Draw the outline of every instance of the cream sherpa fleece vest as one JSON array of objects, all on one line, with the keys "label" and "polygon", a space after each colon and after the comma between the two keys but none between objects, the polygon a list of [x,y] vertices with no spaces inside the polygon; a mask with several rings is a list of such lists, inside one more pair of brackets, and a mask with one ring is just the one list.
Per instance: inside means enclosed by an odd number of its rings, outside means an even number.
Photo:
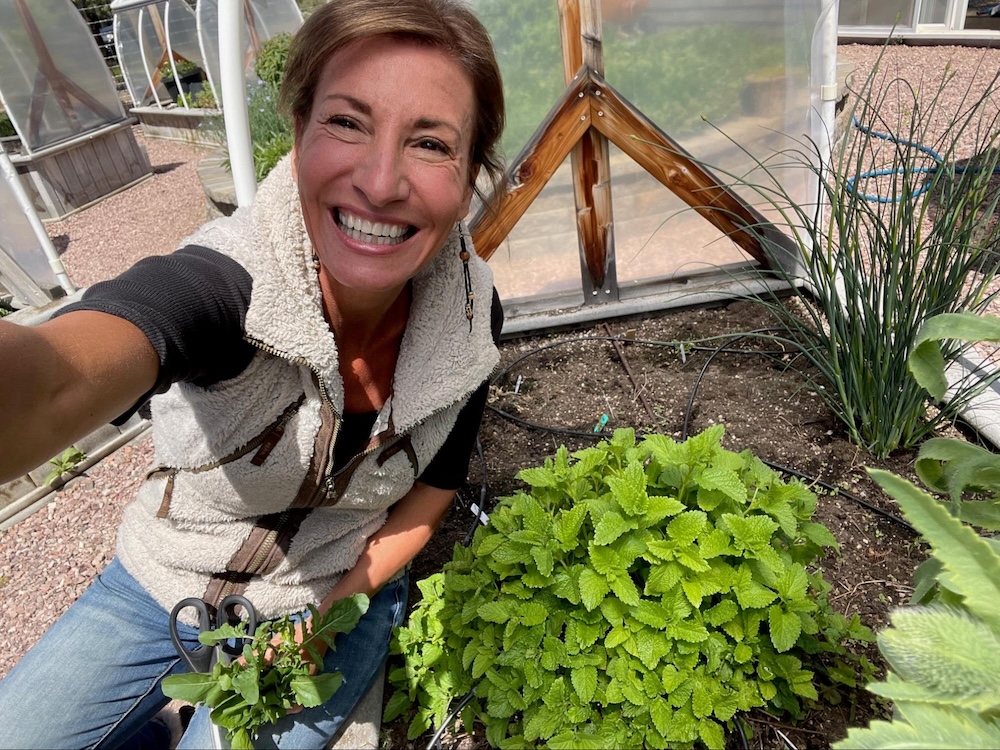
[{"label": "cream sherpa fleece vest", "polygon": [[[319,289],[288,158],[265,179],[251,208],[208,224],[185,242],[215,249],[242,263],[254,280],[244,336],[260,350],[239,376],[206,388],[180,383],[152,401],[156,471],[152,472],[125,513],[119,534],[118,555],[131,574],[168,610],[183,597],[203,597],[213,574],[217,580],[252,539],[283,523],[315,460],[324,405],[335,421],[343,411],[343,384],[339,375],[336,343],[322,312]],[[244,577],[240,587],[267,619],[320,602],[360,555],[367,538],[383,524],[389,507],[403,496],[446,439],[469,395],[487,379],[500,359],[490,331],[491,271],[474,253],[469,268],[478,305],[471,332],[463,310],[466,299],[458,235],[454,230],[440,253],[414,281],[410,315],[401,346],[390,399],[376,421],[372,438],[395,432],[394,448],[373,451],[359,459],[348,477],[337,476],[336,491],[320,499],[326,504],[299,514],[293,535],[271,550],[262,573]]]}]

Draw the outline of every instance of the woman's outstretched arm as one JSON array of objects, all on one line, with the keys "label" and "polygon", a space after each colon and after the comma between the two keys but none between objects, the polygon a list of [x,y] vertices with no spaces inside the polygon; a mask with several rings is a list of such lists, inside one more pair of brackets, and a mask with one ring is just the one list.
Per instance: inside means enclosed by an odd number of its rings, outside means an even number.
[{"label": "woman's outstretched arm", "polygon": [[91,311],[76,311],[33,327],[0,321],[0,463],[0,482],[8,481],[41,465],[75,441],[127,411],[142,396],[152,388],[157,378],[159,359],[148,339],[135,325],[112,315]]}]

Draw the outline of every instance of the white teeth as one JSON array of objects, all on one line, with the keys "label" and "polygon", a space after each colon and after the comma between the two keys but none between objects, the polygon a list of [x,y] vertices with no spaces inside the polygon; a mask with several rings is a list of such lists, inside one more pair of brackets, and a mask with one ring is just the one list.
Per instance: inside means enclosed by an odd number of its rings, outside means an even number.
[{"label": "white teeth", "polygon": [[403,237],[408,231],[409,227],[405,225],[376,222],[361,219],[339,209],[336,213],[339,224],[346,234],[356,240],[379,245],[397,244],[402,241]]}]

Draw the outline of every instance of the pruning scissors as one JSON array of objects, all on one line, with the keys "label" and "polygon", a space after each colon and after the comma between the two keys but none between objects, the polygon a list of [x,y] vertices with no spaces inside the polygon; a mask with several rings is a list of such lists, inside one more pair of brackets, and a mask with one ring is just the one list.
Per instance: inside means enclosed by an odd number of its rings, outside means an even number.
[{"label": "pruning scissors", "polygon": [[221,601],[217,610],[218,621],[208,604],[202,599],[191,597],[183,599],[174,606],[169,616],[169,627],[171,639],[181,659],[195,672],[209,672],[217,660],[221,659],[227,663],[242,653],[244,639],[232,639],[219,642],[218,646],[199,645],[192,649],[186,648],[178,632],[178,617],[181,611],[189,607],[194,608],[198,614],[198,626],[199,634],[211,631],[224,624],[236,625],[241,619],[236,612],[237,607],[242,608],[247,618],[247,632],[252,636],[258,625],[257,614],[251,602],[241,595],[229,595]]}]

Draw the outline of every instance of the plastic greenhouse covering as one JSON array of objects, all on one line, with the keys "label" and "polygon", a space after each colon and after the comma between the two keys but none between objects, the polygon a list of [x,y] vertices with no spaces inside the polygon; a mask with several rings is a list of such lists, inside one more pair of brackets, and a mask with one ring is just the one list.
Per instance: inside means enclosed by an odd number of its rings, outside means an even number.
[{"label": "plastic greenhouse covering", "polygon": [[0,224],[0,252],[5,254],[43,290],[58,288],[60,284],[51,268],[28,219],[19,205],[7,180],[0,176],[0,216],[4,217]]},{"label": "plastic greenhouse covering", "polygon": [[[250,78],[256,49],[265,41],[282,33],[294,33],[302,23],[302,16],[294,0],[249,0],[244,3],[244,28],[241,37],[244,47],[245,78]],[[218,21],[218,0],[198,0],[196,13],[199,21],[204,55],[208,65],[207,72],[217,95],[217,102],[221,79],[220,72]]]},{"label": "plastic greenhouse covering", "polygon": [[168,90],[164,80],[175,80],[182,75],[183,60],[203,70],[204,64],[198,36],[197,20],[193,8],[182,0],[116,0],[110,5],[113,11],[116,46],[124,77],[132,99],[138,106],[172,103],[177,94]]},{"label": "plastic greenhouse covering", "polygon": [[31,153],[122,121],[126,117],[108,69],[84,20],[70,0],[0,0],[0,98],[27,151]]},{"label": "plastic greenhouse covering", "polygon": [[[220,101],[220,72],[218,42],[218,0],[116,0],[115,0],[110,4],[113,11],[116,45],[127,85],[134,102],[139,106],[171,104],[179,93],[194,93],[198,87],[209,87],[216,101]],[[280,33],[292,33],[301,25],[302,17],[294,0],[243,0],[244,26],[242,36],[245,48],[244,61],[246,71],[251,71],[255,54],[261,43]],[[161,79],[174,77],[178,62],[184,60],[200,69],[194,77],[201,80],[181,84],[180,92],[168,90]],[[177,102],[183,106],[191,104],[185,97]],[[172,59],[175,67],[170,69]]]},{"label": "plastic greenhouse covering", "polygon": [[[807,139],[826,139],[825,128],[818,116],[818,71],[830,38],[822,33],[835,14],[835,3],[820,0],[601,0],[604,79],[659,127],[726,182],[726,174],[753,180],[762,163],[788,147],[807,148]],[[610,152],[615,254],[618,283],[623,295],[636,285],[750,262],[751,258],[612,144]],[[502,146],[509,163],[518,155],[565,88],[557,2],[534,0],[472,0],[472,6],[491,32],[501,63],[508,105],[508,123]],[[568,158],[490,260],[502,298],[564,296],[567,307],[582,303],[579,250],[571,169]],[[804,165],[774,172],[784,187],[798,204],[816,203],[816,185],[813,173]],[[766,216],[770,214],[756,195],[737,191]]]}]

